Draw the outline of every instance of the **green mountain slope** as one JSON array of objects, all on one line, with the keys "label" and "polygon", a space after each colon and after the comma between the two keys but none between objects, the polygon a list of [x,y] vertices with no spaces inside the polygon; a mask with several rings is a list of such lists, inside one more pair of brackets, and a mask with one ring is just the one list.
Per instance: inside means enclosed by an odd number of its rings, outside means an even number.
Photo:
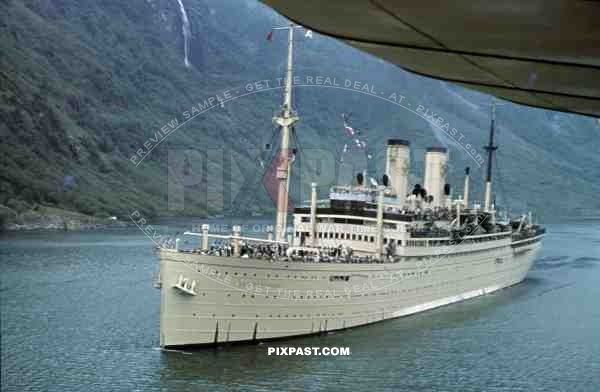
[{"label": "green mountain slope", "polygon": [[[136,210],[149,217],[158,216],[219,214],[232,210],[239,214],[272,209],[273,205],[261,181],[264,171],[257,154],[269,165],[269,151],[261,151],[266,143],[275,144],[271,119],[280,106],[282,90],[274,89],[234,100],[199,115],[168,136],[137,167],[130,159],[166,125],[175,119],[181,124],[185,119],[183,113],[212,96],[242,90],[249,83],[283,77],[285,69],[285,35],[276,33],[271,44],[263,38],[272,25],[284,23],[284,19],[257,2],[240,0],[183,0],[191,25],[191,67],[184,67],[181,13],[176,0],[93,1],[53,0],[44,1],[4,1],[0,6],[0,134],[2,138],[0,168],[0,204],[14,210],[25,210],[35,203],[60,207],[98,216],[125,216]],[[316,179],[324,194],[331,182],[344,179],[367,166],[374,177],[382,176],[384,141],[389,137],[400,137],[414,141],[413,182],[422,176],[422,149],[436,143],[451,147],[451,177],[459,190],[463,166],[472,166],[475,192],[481,192],[483,171],[458,143],[416,114],[364,93],[333,88],[297,87],[293,103],[302,118],[295,131],[303,149],[293,173],[292,198],[296,204],[306,198],[307,184]],[[517,209],[537,209],[546,219],[599,214],[600,125],[593,119],[507,104],[498,108],[498,203]],[[351,80],[372,86],[378,91],[402,93],[407,102],[430,109],[455,128],[482,154],[489,122],[489,97],[408,73],[324,36],[311,39],[299,35],[295,54],[297,75]],[[363,129],[373,160],[362,154],[347,155],[341,168],[331,159],[349,140],[343,136],[340,114],[352,112],[352,125]]]}]

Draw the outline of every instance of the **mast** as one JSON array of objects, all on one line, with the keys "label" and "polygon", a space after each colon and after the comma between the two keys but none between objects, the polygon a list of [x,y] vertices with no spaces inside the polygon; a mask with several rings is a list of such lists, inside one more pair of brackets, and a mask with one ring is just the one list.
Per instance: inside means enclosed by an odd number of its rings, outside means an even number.
[{"label": "mast", "polygon": [[465,171],[464,185],[463,196],[463,202],[465,209],[469,209],[469,195],[470,175],[470,168],[466,166]]},{"label": "mast", "polygon": [[494,144],[494,133],[495,117],[496,105],[495,100],[492,100],[491,111],[491,124],[489,138],[489,144],[483,148],[488,152],[487,172],[486,174],[485,193],[485,197],[484,212],[491,212],[492,188],[492,164],[494,151],[498,148]]},{"label": "mast", "polygon": [[285,240],[286,228],[287,224],[289,180],[290,171],[289,152],[289,147],[290,131],[293,126],[299,119],[292,110],[292,88],[293,66],[293,37],[294,29],[301,27],[290,24],[289,26],[272,28],[275,30],[288,30],[288,48],[287,69],[285,81],[284,97],[284,101],[281,113],[272,120],[281,127],[281,142],[280,146],[277,173],[277,178],[280,184],[278,188],[276,226],[276,240],[281,241]]}]

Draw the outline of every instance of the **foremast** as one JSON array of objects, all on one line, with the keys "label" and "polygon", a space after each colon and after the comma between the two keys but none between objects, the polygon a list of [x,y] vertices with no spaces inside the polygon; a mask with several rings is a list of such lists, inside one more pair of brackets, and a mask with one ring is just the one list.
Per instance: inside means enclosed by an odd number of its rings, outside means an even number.
[{"label": "foremast", "polygon": [[491,107],[491,124],[490,129],[489,140],[488,145],[484,147],[488,154],[487,169],[485,187],[484,210],[486,212],[492,212],[492,167],[493,157],[494,153],[497,148],[494,144],[495,120],[496,104],[493,99]]},{"label": "foremast", "polygon": [[288,30],[288,48],[287,69],[284,90],[284,101],[282,109],[279,115],[274,117],[273,121],[281,127],[281,142],[278,156],[277,178],[279,182],[277,197],[277,211],[275,231],[276,231],[276,241],[284,241],[287,225],[289,180],[291,164],[289,151],[290,133],[295,123],[299,120],[292,108],[292,89],[293,67],[293,51],[294,29],[301,27],[291,24],[288,26],[272,28],[275,30]]}]

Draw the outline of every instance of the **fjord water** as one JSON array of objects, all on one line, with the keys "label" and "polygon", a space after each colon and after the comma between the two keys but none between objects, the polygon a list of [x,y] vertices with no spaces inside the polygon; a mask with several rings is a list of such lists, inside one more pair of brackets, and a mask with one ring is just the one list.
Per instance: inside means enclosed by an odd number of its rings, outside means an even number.
[{"label": "fjord water", "polygon": [[[543,249],[527,279],[521,284],[486,296],[412,316],[327,335],[295,339],[283,342],[178,352],[163,352],[158,349],[159,313],[159,291],[152,286],[153,275],[158,271],[158,258],[152,253],[150,240],[137,230],[111,232],[7,234],[0,238],[1,349],[2,391],[176,391],[273,390],[292,391],[315,390],[358,391],[364,390],[415,391],[599,391],[600,385],[600,224],[590,223],[549,225]],[[299,347],[350,347],[351,355],[346,357],[304,356],[267,356],[267,347],[283,345]]]}]

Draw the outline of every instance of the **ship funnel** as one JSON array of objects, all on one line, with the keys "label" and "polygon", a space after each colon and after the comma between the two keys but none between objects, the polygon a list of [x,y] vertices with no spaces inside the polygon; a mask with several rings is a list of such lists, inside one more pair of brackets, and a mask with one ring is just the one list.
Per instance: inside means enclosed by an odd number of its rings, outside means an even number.
[{"label": "ship funnel", "polygon": [[429,195],[433,196],[432,207],[441,207],[445,205],[444,189],[446,182],[448,155],[448,150],[444,147],[431,147],[426,150],[425,159],[424,187],[427,191]]},{"label": "ship funnel", "polygon": [[387,143],[386,162],[386,173],[389,179],[390,187],[397,196],[399,203],[403,203],[406,199],[408,184],[408,175],[410,167],[410,145],[409,141],[398,139],[389,139]]}]

